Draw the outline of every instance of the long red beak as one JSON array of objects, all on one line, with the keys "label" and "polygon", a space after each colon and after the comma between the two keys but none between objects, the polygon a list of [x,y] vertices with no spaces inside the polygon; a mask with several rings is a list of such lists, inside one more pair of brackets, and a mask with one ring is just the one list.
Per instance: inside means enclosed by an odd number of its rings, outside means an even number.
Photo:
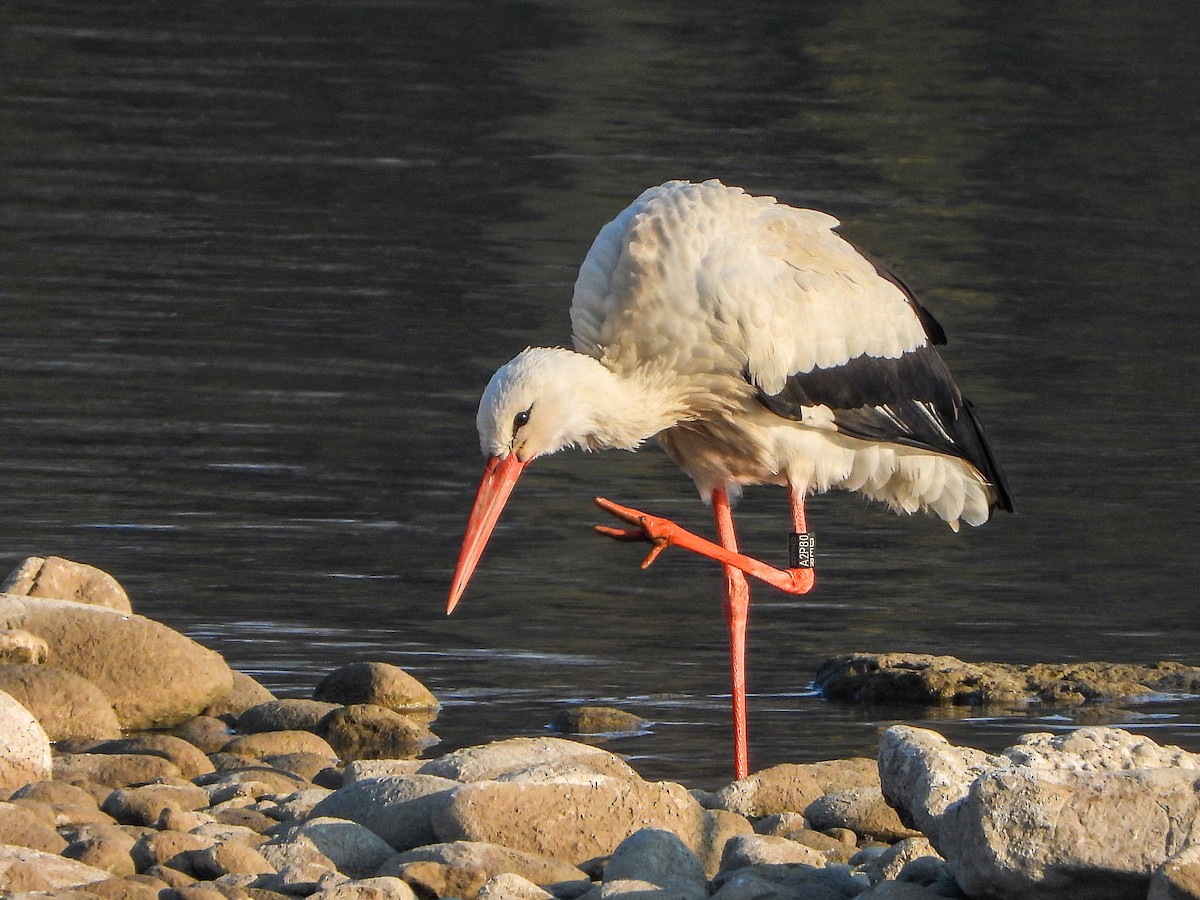
[{"label": "long red beak", "polygon": [[447,616],[452,612],[464,591],[488,541],[501,512],[526,464],[520,461],[514,453],[502,458],[494,456],[488,458],[469,519],[447,604]]}]

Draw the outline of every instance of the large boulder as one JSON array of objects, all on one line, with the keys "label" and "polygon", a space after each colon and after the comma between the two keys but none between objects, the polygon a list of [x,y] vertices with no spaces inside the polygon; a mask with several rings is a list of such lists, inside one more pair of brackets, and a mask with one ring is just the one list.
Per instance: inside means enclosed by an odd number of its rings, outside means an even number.
[{"label": "large boulder", "polygon": [[50,742],[44,730],[30,712],[8,694],[0,691],[0,789],[16,788],[31,782],[46,780],[51,777],[52,767]]},{"label": "large boulder", "polygon": [[112,703],[121,726],[129,730],[169,727],[194,716],[210,704],[229,693],[232,681],[230,670],[219,655],[160,623],[105,607],[60,600],[30,598],[0,594],[0,628],[21,628],[45,639],[50,647],[50,663],[94,683]]},{"label": "large boulder", "polygon": [[1029,734],[998,758],[949,744],[939,734],[899,725],[884,734],[879,751],[883,791],[905,820],[917,824],[942,856],[955,880],[969,896],[1039,900],[1116,900],[1146,897],[1154,873],[1192,844],[1200,844],[1200,757],[1115,728],[1083,728],[1067,735]]}]

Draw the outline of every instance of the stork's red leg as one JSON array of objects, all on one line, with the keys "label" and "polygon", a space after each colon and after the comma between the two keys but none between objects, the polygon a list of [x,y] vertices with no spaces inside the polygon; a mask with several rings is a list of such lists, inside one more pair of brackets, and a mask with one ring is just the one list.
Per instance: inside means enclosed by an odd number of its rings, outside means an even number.
[{"label": "stork's red leg", "polygon": [[[600,533],[618,540],[650,542],[653,547],[642,563],[643,569],[652,564],[659,554],[669,546],[676,546],[709,558],[726,566],[730,566],[788,593],[801,594],[809,592],[815,583],[812,567],[793,567],[780,569],[736,551],[728,549],[698,536],[671,521],[616,504],[603,498],[596,498],[597,505],[622,520],[635,526],[632,530],[598,525],[594,528]],[[792,489],[792,520],[797,532],[802,532],[804,523],[803,490]]]},{"label": "stork's red leg", "polygon": [[[749,607],[749,590],[744,573],[734,566],[724,565],[725,587],[725,615],[730,637],[730,653],[732,688],[732,711],[734,738],[735,779],[745,778],[749,773],[745,659],[746,635]],[[720,487],[712,493],[712,502],[718,535],[723,548],[736,554],[738,547],[726,488]]]}]

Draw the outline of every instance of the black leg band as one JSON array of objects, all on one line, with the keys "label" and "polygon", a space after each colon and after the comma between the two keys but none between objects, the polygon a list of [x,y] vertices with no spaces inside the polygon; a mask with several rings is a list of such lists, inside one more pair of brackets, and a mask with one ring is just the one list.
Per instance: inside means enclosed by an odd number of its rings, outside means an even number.
[{"label": "black leg band", "polygon": [[810,533],[790,533],[789,538],[789,568],[813,568],[815,559],[815,541]]}]

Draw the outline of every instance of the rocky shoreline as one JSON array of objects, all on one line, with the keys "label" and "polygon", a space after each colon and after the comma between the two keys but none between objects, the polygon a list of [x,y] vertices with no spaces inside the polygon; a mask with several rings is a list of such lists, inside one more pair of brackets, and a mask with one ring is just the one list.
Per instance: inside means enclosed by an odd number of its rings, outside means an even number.
[{"label": "rocky shoreline", "polygon": [[[281,700],[190,639],[133,612],[120,584],[95,568],[51,557],[26,560],[0,587],[0,896],[71,898],[316,898],[322,900],[397,898],[752,900],[929,900],[933,898],[1200,898],[1200,756],[1116,728],[1090,727],[1059,735],[1029,734],[999,755],[952,745],[935,732],[897,725],[883,734],[877,758],[776,765],[712,792],[645,780],[619,756],[586,743],[554,737],[513,738],[427,758],[438,700],[395,665],[363,662],[329,673],[308,700]],[[1162,690],[1199,691],[1200,670],[1184,666],[991,667],[942,657],[856,654],[828,662],[819,677],[827,696],[879,702],[900,696],[944,703],[1079,702]],[[564,725],[581,731],[630,726],[627,714],[592,710]]]}]

